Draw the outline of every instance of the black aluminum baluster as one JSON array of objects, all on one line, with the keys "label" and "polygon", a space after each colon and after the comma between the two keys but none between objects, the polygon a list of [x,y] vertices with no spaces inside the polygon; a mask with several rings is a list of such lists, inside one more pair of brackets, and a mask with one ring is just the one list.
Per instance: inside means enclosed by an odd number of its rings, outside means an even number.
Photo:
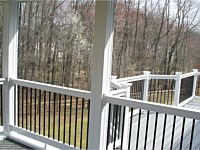
[{"label": "black aluminum baluster", "polygon": [[137,99],[141,99],[138,97],[140,96],[139,89],[139,84],[137,80],[136,83],[136,87]]},{"label": "black aluminum baluster", "polygon": [[144,91],[144,80],[141,80],[141,99],[143,99]]},{"label": "black aluminum baluster", "polygon": [[131,86],[131,90],[130,97],[133,98],[134,98],[134,81]]},{"label": "black aluminum baluster", "polygon": [[30,131],[32,131],[32,104],[33,106],[32,101],[32,88],[30,88]]},{"label": "black aluminum baluster", "polygon": [[[160,80],[158,78],[157,83],[157,101],[155,102],[159,103],[160,90],[159,86],[160,82],[159,84]],[[160,98],[160,103],[162,103],[161,99]]]},{"label": "black aluminum baluster", "polygon": [[172,83],[171,96],[171,104],[173,104],[174,94],[173,90],[175,89],[175,80],[173,80]]},{"label": "black aluminum baluster", "polygon": [[66,125],[66,95],[64,95],[64,120],[63,133],[63,143],[65,143],[65,139]]},{"label": "black aluminum baluster", "polygon": [[36,110],[37,106],[37,90],[35,88],[34,99],[35,104],[34,113],[34,117],[35,115],[34,120],[34,132],[36,132],[36,128],[37,120],[36,122],[37,118],[36,119],[37,115],[37,108]]},{"label": "black aluminum baluster", "polygon": [[154,79],[154,86],[153,91],[154,89],[153,93],[154,91],[153,98],[153,102],[155,102],[155,98],[156,90],[156,79]]},{"label": "black aluminum baluster", "polygon": [[[114,140],[113,149],[117,148],[116,147],[115,148],[117,136],[117,131],[118,125],[117,127],[118,123],[118,107],[120,106],[116,105],[113,105],[116,106],[115,115],[115,121],[114,130],[115,128],[114,135]],[[114,118],[114,117],[113,116],[113,118]]]},{"label": "black aluminum baluster", "polygon": [[128,149],[130,149],[131,139],[132,128],[133,116],[133,108],[131,108],[131,114],[130,123],[130,127],[129,131],[130,129],[129,134],[128,147]]},{"label": "black aluminum baluster", "polygon": [[200,75],[199,77],[198,75],[197,79],[196,83],[197,81],[196,90],[196,95],[199,96],[199,93],[200,89],[199,91],[200,85]]},{"label": "black aluminum baluster", "polygon": [[70,96],[70,110],[69,123],[69,146],[71,143],[71,130],[72,116],[72,96]]},{"label": "black aluminum baluster", "polygon": [[151,101],[152,95],[151,96],[152,92],[152,78],[150,81],[149,88],[149,92],[150,90],[149,94],[150,93],[148,101],[151,102],[152,100]]},{"label": "black aluminum baluster", "polygon": [[[16,112],[17,108],[17,90],[16,92],[17,88],[17,85],[14,85],[14,126],[18,125],[17,124],[17,120],[16,122],[17,118],[16,117],[17,113],[16,115],[17,111]],[[2,108],[2,105],[0,105],[0,112]],[[2,85],[0,85],[0,90],[1,92]],[[0,93],[0,97],[2,97],[2,93]],[[1,115],[0,118],[2,118],[2,114],[1,116],[2,112],[0,115]],[[1,126],[1,122],[0,120],[0,124]],[[0,98],[0,100],[1,100],[1,99]]]},{"label": "black aluminum baluster", "polygon": [[22,85],[22,129],[24,126],[24,87]]},{"label": "black aluminum baluster", "polygon": [[107,135],[107,140],[106,149],[108,149],[108,147],[110,140],[110,125],[111,119],[110,121],[111,117],[111,104],[109,104],[109,108],[108,117],[108,122]]},{"label": "black aluminum baluster", "polygon": [[[169,94],[172,94],[172,95],[174,94],[172,93],[173,91],[173,89],[171,87],[170,84],[170,80],[165,79],[167,80],[165,81],[166,85],[166,89],[165,93],[166,93],[165,99],[167,103],[168,104],[172,105],[171,99],[171,95]],[[170,90],[171,88],[172,90],[172,92],[170,93]]]},{"label": "black aluminum baluster", "polygon": [[139,89],[138,87],[139,99],[142,100],[143,99],[142,95],[143,91],[142,86],[142,80],[140,80],[138,81]]},{"label": "black aluminum baluster", "polygon": [[155,149],[155,145],[156,137],[157,130],[158,118],[158,112],[156,112],[155,123],[154,127],[154,131],[153,144],[152,149]]},{"label": "black aluminum baluster", "polygon": [[183,117],[182,129],[181,134],[180,145],[180,149],[182,149],[182,146],[184,134],[185,122],[185,117]]},{"label": "black aluminum baluster", "polygon": [[199,96],[200,96],[199,92],[200,94],[200,76],[198,76],[197,83],[197,91],[196,95]]},{"label": "black aluminum baluster", "polygon": [[59,118],[58,123],[58,141],[60,141],[60,129],[61,123],[60,125],[61,119],[61,100],[62,96],[63,95],[59,94],[59,116],[58,120]]},{"label": "black aluminum baluster", "polygon": [[136,82],[134,81],[132,85],[132,90],[133,88],[132,92],[133,90],[133,97],[131,98],[136,99],[137,99],[137,94],[135,89],[136,87]]},{"label": "black aluminum baluster", "polygon": [[26,119],[26,129],[27,131],[28,123],[28,88],[27,86],[25,92],[26,90],[26,95],[25,93],[26,97],[25,99],[26,103],[26,117],[25,115]]},{"label": "black aluminum baluster", "polygon": [[[21,89],[19,85],[18,84],[18,89],[17,87],[18,93],[18,128],[20,125],[20,109],[21,111],[20,106],[20,101],[21,103],[20,95],[21,97],[20,93],[20,89]],[[3,117],[2,116],[2,118],[3,118]]]},{"label": "black aluminum baluster", "polygon": [[[167,97],[166,101],[167,99],[167,104],[170,103],[171,103],[172,106],[173,103],[171,98],[172,96],[170,95],[173,95],[173,89],[171,85],[172,81],[171,82],[170,84],[170,80],[168,80],[166,81],[167,85]],[[170,91],[171,89],[171,93]]]},{"label": "black aluminum baluster", "polygon": [[53,139],[55,139],[55,126],[56,112],[56,96],[57,96],[55,92],[53,97],[54,99],[53,115]]},{"label": "black aluminum baluster", "polygon": [[148,109],[147,114],[146,125],[145,138],[144,145],[144,149],[146,149],[147,143],[148,132],[149,126],[149,117],[150,111]]},{"label": "black aluminum baluster", "polygon": [[161,81],[161,87],[160,85],[161,89],[160,87],[161,92],[160,95],[160,99],[162,102],[163,103],[165,104],[165,100],[163,101],[163,78]]},{"label": "black aluminum baluster", "polygon": [[90,108],[90,100],[88,100],[88,110],[87,123],[87,135],[86,140],[87,138],[86,143],[86,149],[88,149],[88,139],[89,135],[88,137],[89,133],[89,123],[91,122],[89,122]]},{"label": "black aluminum baluster", "polygon": [[41,90],[39,90],[39,97],[38,101],[39,105],[38,103],[39,107],[39,125],[38,123],[39,127],[39,136],[41,132],[40,129],[41,131]]},{"label": "black aluminum baluster", "polygon": [[44,101],[43,112],[44,110],[43,115],[43,134],[45,137],[46,133],[45,127],[46,125],[46,91],[44,91],[43,95],[44,93]]},{"label": "black aluminum baluster", "polygon": [[[115,104],[111,105],[111,109],[112,113],[111,111],[112,117],[112,127],[111,132],[112,130],[111,139],[112,140],[114,139],[114,129],[115,119],[114,114],[115,116],[116,106],[114,105]],[[112,108],[113,106],[113,110]],[[112,141],[111,141],[111,142],[112,142]]]},{"label": "black aluminum baluster", "polygon": [[81,127],[80,140],[80,149],[82,149],[82,145],[83,135],[83,126],[84,112],[84,103],[85,101],[83,97],[82,99],[82,106],[81,119]]},{"label": "black aluminum baluster", "polygon": [[135,91],[136,95],[136,99],[139,99],[139,93],[140,95],[138,88],[138,81],[134,82],[136,83]]},{"label": "black aluminum baluster", "polygon": [[136,145],[136,149],[138,149],[139,139],[140,133],[140,129],[141,115],[141,109],[139,109],[138,123],[137,134]]},{"label": "black aluminum baluster", "polygon": [[[3,94],[2,96],[3,92],[3,88],[1,84],[1,125],[3,125]],[[19,125],[19,114],[18,115],[18,127]],[[19,113],[19,109],[18,112]],[[18,99],[19,101],[19,98]],[[18,104],[18,106],[19,106],[19,105]]]},{"label": "black aluminum baluster", "polygon": [[165,114],[164,120],[163,131],[162,140],[161,149],[165,148],[164,147],[165,138],[166,124],[167,118],[167,114]]},{"label": "black aluminum baluster", "polygon": [[126,107],[124,105],[123,112],[122,124],[122,128],[121,141],[121,145],[120,149],[124,148],[123,147],[124,131],[125,125],[124,127],[125,121],[125,115],[128,115],[124,113],[126,113]]},{"label": "black aluminum baluster", "polygon": [[51,123],[50,125],[51,117],[51,92],[49,92],[49,104],[48,108],[49,106],[48,112],[49,110],[48,115],[48,139],[51,135],[50,136],[51,131],[51,125],[50,127]]},{"label": "black aluminum baluster", "polygon": [[176,116],[174,116],[173,123],[172,131],[171,142],[170,149],[174,148],[173,147],[174,135],[176,122]]},{"label": "black aluminum baluster", "polygon": [[74,145],[76,148],[77,138],[76,140],[77,136],[77,125],[78,121],[77,123],[78,119],[78,97],[76,97],[76,105],[75,118],[75,132],[74,141]]},{"label": "black aluminum baluster", "polygon": [[118,140],[120,138],[120,134],[121,130],[120,126],[122,118],[121,119],[121,115],[122,111],[121,113],[122,106],[119,106],[119,118],[118,125],[119,123],[118,128]]},{"label": "black aluminum baluster", "polygon": [[142,101],[143,97],[143,80],[141,80],[139,81],[140,89],[139,90],[140,94],[140,98]]},{"label": "black aluminum baluster", "polygon": [[189,149],[191,150],[192,149],[193,139],[195,126],[195,119],[193,119],[192,128],[191,133],[190,144]]},{"label": "black aluminum baluster", "polygon": [[136,87],[137,99],[140,99],[140,95],[139,86],[139,81],[136,81]]}]

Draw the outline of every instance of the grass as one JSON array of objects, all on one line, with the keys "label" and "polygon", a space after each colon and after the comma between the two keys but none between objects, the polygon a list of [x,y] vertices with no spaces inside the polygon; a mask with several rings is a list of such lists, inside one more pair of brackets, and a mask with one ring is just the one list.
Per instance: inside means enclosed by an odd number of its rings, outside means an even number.
[{"label": "grass", "polygon": [[[50,111],[50,121],[48,115],[49,117],[48,109],[45,113],[45,118],[44,116],[44,112],[41,112],[39,117],[39,114],[34,115],[33,113],[32,115],[32,121],[30,121],[31,115],[29,114],[26,116],[24,113],[23,120],[24,120],[23,124],[23,128],[39,133],[44,136],[46,136],[54,139],[67,144],[72,145],[79,148],[86,149],[87,142],[87,138],[88,118],[88,109],[86,108],[84,109],[83,114],[83,120],[82,117],[82,109],[77,109],[77,120],[76,117],[76,109],[73,108],[71,112],[71,122],[70,119],[70,112],[69,108],[66,112],[66,118],[64,123],[64,111],[61,111],[59,120],[59,114],[58,110],[55,114],[55,119],[54,117],[54,113]],[[20,127],[22,127],[22,115],[20,115],[19,126]],[[82,132],[81,134],[81,130],[82,128]],[[36,118],[36,123],[35,121]],[[60,124],[59,122],[60,119]],[[65,134],[64,132],[65,129]]]},{"label": "grass", "polygon": [[173,105],[174,101],[174,94],[172,93],[165,93],[159,94],[161,93],[154,93],[156,94],[151,94],[151,97],[149,93],[148,97],[148,101],[158,103],[170,105]]},{"label": "grass", "polygon": [[18,126],[32,131],[41,135],[49,137],[69,145],[72,145],[79,148],[86,149],[87,145],[87,140],[88,118],[88,107],[89,101],[81,98],[74,97],[55,93],[48,92],[40,90],[33,90],[29,88],[18,87]]}]

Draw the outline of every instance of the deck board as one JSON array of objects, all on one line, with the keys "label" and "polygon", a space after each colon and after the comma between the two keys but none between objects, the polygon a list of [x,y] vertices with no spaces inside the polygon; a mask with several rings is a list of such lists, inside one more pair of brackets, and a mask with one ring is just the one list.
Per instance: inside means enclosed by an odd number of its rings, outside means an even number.
[{"label": "deck board", "polygon": [[[161,147],[163,135],[164,122],[165,114],[159,113],[158,116],[156,131],[155,149],[161,149]],[[147,111],[142,111],[141,116],[138,145],[138,149],[144,149],[145,137],[146,133],[147,113]],[[154,112],[150,112],[148,129],[147,144],[147,148],[145,149],[152,149],[154,136],[155,124],[156,113]],[[173,124],[174,116],[172,115],[167,115],[167,123],[165,128],[165,132],[164,139],[165,139],[164,144],[164,149],[170,149],[171,143],[171,139]],[[177,116],[176,119],[174,136],[173,145],[172,149],[180,149],[180,144],[182,128],[183,118]],[[186,118],[185,121],[184,132],[183,136],[182,149],[189,149],[191,134],[192,125],[193,119],[190,119]],[[138,128],[138,122],[139,114],[134,114],[132,122],[133,120],[131,135],[131,149],[136,149],[137,138]],[[193,136],[193,142],[192,149],[198,149],[200,144],[200,121],[196,119],[195,124],[195,128]],[[192,109],[200,110],[200,101],[196,100],[197,101],[194,100],[186,104],[184,107]]]},{"label": "deck board", "polygon": [[5,150],[5,149],[14,150],[18,149],[21,150],[29,150],[33,148],[31,148],[26,146],[14,141],[10,139],[3,139],[5,140],[0,140],[0,149]]}]

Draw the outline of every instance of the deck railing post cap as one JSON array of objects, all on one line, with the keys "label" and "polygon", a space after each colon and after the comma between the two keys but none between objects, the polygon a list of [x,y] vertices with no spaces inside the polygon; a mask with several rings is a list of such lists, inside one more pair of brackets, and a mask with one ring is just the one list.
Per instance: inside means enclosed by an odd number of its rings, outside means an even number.
[{"label": "deck railing post cap", "polygon": [[111,80],[116,79],[117,79],[117,76],[111,76]]},{"label": "deck railing post cap", "polygon": [[198,72],[198,69],[192,69],[193,72]]},{"label": "deck railing post cap", "polygon": [[147,80],[150,80],[151,78],[151,72],[149,71],[143,71],[143,73],[146,77]]},{"label": "deck railing post cap", "polygon": [[182,75],[182,72],[176,72],[176,75]]},{"label": "deck railing post cap", "polygon": [[146,75],[152,73],[149,71],[143,71],[143,74]]}]

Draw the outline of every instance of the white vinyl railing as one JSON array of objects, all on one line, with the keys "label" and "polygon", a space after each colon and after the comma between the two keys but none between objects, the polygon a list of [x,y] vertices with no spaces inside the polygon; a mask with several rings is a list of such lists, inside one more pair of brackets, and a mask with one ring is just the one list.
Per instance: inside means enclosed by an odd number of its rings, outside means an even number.
[{"label": "white vinyl railing", "polygon": [[126,98],[122,98],[115,96],[109,95],[105,95],[104,99],[106,103],[108,103],[116,105],[124,106],[129,107],[146,110],[152,111],[156,112],[161,113],[172,115],[189,118],[192,119],[200,120],[200,111],[198,110],[191,109],[182,107],[170,106],[162,104],[159,104],[151,102],[139,101],[134,99]]},{"label": "white vinyl railing", "polygon": [[[156,99],[156,96],[160,96],[161,102],[163,98],[164,100],[165,98],[164,94],[168,93],[168,98],[170,93],[171,100],[174,106],[182,106],[189,101],[195,98],[196,97],[195,92],[196,94],[197,82],[197,78],[200,74],[197,69],[193,69],[193,72],[188,73],[184,74],[178,72],[174,75],[153,75],[148,71],[144,71],[144,75],[141,75],[132,77],[118,78],[120,79],[113,78],[111,86],[116,88],[114,89],[117,89],[111,92],[112,93],[116,96],[119,91],[120,95],[118,96],[122,96],[123,87],[122,85],[129,83],[130,88],[132,83],[139,81],[143,81],[143,88],[137,89],[138,91],[142,92],[142,100],[147,101],[148,101],[149,97],[154,96],[153,99]],[[187,97],[186,99],[179,101],[180,99],[180,95],[183,90],[181,90],[182,81],[193,76],[193,87],[189,87],[192,91],[190,97]],[[163,90],[161,90],[163,89],[158,86],[162,86],[161,87],[164,85],[158,85],[160,80],[160,84],[162,82],[166,82],[167,84],[167,80],[172,82],[171,84],[174,82],[174,85],[168,85],[171,88],[167,90],[169,91]],[[155,80],[154,83],[154,85],[151,85],[151,81],[152,81]],[[132,88],[134,88],[134,85],[132,85]]]},{"label": "white vinyl railing", "polygon": [[17,84],[15,85],[20,85],[26,87],[42,90],[56,93],[69,95],[72,96],[84,98],[89,99],[91,99],[91,92],[89,91],[87,91],[71,88],[59,86],[43,83],[32,81],[20,79],[11,79],[11,84],[13,85]]},{"label": "white vinyl railing", "polygon": [[108,103],[116,105],[130,107],[140,109],[147,110],[155,112],[167,114],[172,115],[189,118],[192,119],[200,120],[200,111],[198,110],[191,109],[182,107],[170,106],[162,104],[159,104],[151,102],[140,101],[128,98],[123,98],[115,96],[109,95],[105,95],[104,99],[106,103]]},{"label": "white vinyl railing", "polygon": [[[194,98],[198,98],[195,94],[197,89],[197,81],[200,75],[200,74],[197,70],[193,70],[193,72],[185,74],[178,73],[175,75],[151,75],[150,72],[144,72],[144,75],[133,77],[129,77],[120,79],[116,79],[114,76],[111,83],[111,91],[109,95],[105,92],[104,101],[105,103],[113,105],[120,106],[120,111],[118,115],[120,114],[122,119],[124,113],[124,123],[120,122],[118,126],[123,126],[125,127],[129,125],[129,121],[131,117],[131,112],[129,108],[135,108],[134,112],[139,113],[139,110],[143,110],[155,112],[160,113],[194,119],[196,120],[200,120],[199,115],[200,112],[191,109],[181,108],[177,108],[176,105],[181,106],[188,102]],[[91,99],[91,92],[82,90],[75,89],[53,85],[31,81],[19,79],[9,79],[9,86],[13,86],[17,85],[23,87],[31,88],[49,92],[81,98],[89,100]],[[175,82],[174,89],[170,91],[174,93],[173,97],[175,106],[168,106],[163,104],[159,104],[153,103],[148,101],[149,96],[156,95],[164,93],[164,91],[153,91],[156,93],[151,93],[151,87],[150,89],[151,80],[167,80],[171,80]],[[28,130],[23,129],[12,125],[10,125],[11,132],[10,135],[11,138],[16,139],[16,136],[21,136],[23,140],[24,135],[30,137],[34,140],[40,139],[40,141],[43,141],[43,148],[48,145],[52,145],[58,148],[69,148],[75,149],[74,147],[66,144],[62,144],[58,141],[54,140],[48,138]],[[181,91],[181,84],[184,79],[191,78],[189,77],[194,77],[191,97],[185,100],[180,104],[179,99]],[[130,97],[130,93],[132,86],[132,82],[143,81],[143,101],[139,101],[136,99]],[[124,140],[126,141],[121,143],[127,144],[128,136],[129,132],[125,128],[120,131],[118,128],[119,132],[124,135],[123,139],[119,138],[115,144],[115,146],[120,146],[121,142],[120,140]],[[6,79],[0,78],[0,85],[6,83]],[[15,105],[15,111],[17,111],[17,107]],[[114,115],[111,119],[115,120]],[[160,81],[156,81],[157,85]]]},{"label": "white vinyl railing", "polygon": [[[86,149],[88,141],[87,138],[88,135],[89,119],[90,106],[91,92],[82,90],[53,85],[31,81],[19,79],[10,79],[10,86],[15,87],[15,104],[14,108],[15,120],[15,125],[9,125],[10,130],[9,137],[14,140],[31,145],[37,149],[53,149],[57,148],[62,149]],[[80,136],[81,138],[76,137]]]},{"label": "white vinyl railing", "polygon": [[[200,111],[192,109],[180,107],[166,105],[143,101],[139,101],[134,99],[127,98],[110,95],[105,95],[104,99],[106,104],[107,103],[113,106],[113,112],[111,115],[116,118],[110,121],[114,120],[112,124],[108,128],[108,133],[112,138],[111,142],[109,143],[107,148],[110,149],[120,148],[121,149],[147,149],[152,148],[151,146],[156,149],[165,148],[169,149],[178,148],[186,148],[191,149],[196,147],[195,142],[198,141],[199,136],[198,133],[200,130],[200,123],[199,125],[200,117]],[[128,119],[128,123],[123,121],[127,119],[126,117],[127,113],[120,111],[124,108],[128,108],[131,109],[131,115]],[[178,126],[182,128],[179,131]],[[189,140],[183,140],[187,138]],[[121,138],[116,138],[119,136]],[[150,143],[150,138],[152,140]]]}]

